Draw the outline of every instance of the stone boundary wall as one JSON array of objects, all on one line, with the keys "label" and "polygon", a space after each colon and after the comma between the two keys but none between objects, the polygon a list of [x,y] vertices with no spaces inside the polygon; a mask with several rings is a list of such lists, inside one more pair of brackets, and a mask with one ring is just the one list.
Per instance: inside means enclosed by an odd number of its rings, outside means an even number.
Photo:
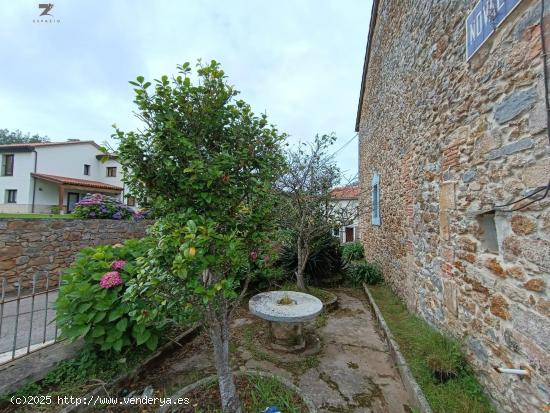
[{"label": "stone boundary wall", "polygon": [[128,239],[144,237],[149,221],[83,220],[77,219],[0,219],[0,278],[6,278],[10,289],[20,276],[23,280],[23,287],[29,287],[35,273],[39,279],[37,288],[44,288],[46,275],[50,276],[50,287],[57,285],[59,273],[73,262],[76,253],[83,248],[91,246],[121,243]]}]

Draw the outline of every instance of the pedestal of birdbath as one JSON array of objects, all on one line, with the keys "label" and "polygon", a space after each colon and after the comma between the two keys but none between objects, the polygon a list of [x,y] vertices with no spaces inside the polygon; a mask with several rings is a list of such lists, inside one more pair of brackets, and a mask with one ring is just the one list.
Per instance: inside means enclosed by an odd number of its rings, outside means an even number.
[{"label": "pedestal of birdbath", "polygon": [[262,319],[269,321],[271,345],[273,349],[291,352],[295,352],[305,349],[306,343],[303,328],[303,323],[315,319],[321,312],[323,308],[322,302],[317,298],[311,295],[303,293],[291,291],[271,291],[258,294],[252,297],[249,302],[249,311],[253,314]]}]

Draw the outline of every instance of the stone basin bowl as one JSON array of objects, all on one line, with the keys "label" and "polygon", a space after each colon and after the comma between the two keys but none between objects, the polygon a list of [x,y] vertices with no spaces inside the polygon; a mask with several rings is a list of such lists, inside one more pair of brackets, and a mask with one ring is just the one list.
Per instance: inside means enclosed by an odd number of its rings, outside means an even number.
[{"label": "stone basin bowl", "polygon": [[[320,314],[323,309],[323,304],[319,299],[311,295],[299,292],[291,291],[271,291],[258,294],[252,297],[249,301],[249,311],[254,315],[262,319],[273,322],[292,323],[300,323],[314,319]],[[284,297],[290,298],[293,302],[287,305],[277,303]]]}]

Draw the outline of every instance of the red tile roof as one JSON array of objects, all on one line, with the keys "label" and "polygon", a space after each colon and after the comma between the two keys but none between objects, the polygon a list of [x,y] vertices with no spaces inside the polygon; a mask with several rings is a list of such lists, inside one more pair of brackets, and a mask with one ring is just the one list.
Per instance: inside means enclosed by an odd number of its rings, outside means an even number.
[{"label": "red tile roof", "polygon": [[358,199],[359,193],[359,187],[357,186],[350,186],[346,187],[340,187],[334,188],[331,192],[331,198],[340,199]]},{"label": "red tile roof", "polygon": [[91,188],[111,190],[112,191],[122,191],[124,188],[97,181],[86,180],[74,178],[58,176],[51,175],[39,173],[32,173],[31,175],[37,178],[61,184],[80,186]]}]

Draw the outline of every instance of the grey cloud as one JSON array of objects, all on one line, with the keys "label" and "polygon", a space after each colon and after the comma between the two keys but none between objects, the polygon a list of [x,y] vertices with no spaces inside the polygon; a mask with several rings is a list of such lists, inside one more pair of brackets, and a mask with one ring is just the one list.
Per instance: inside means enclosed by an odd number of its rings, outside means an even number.
[{"label": "grey cloud", "polygon": [[[132,114],[132,90],[127,81],[140,74],[149,79],[172,73],[176,64],[201,58],[219,60],[231,80],[257,112],[266,112],[273,123],[291,135],[290,142],[333,131],[340,137],[334,148],[339,147],[353,135],[363,58],[370,16],[371,1],[259,1],[245,0],[219,1],[172,1],[138,2],[129,0],[90,2],[71,0],[55,0],[53,12],[60,24],[44,25],[33,24],[32,19],[37,17],[37,2],[13,1],[2,3],[3,24],[0,28],[0,55],[9,63],[0,69],[0,127],[46,134],[55,140],[78,137],[106,141],[112,132],[113,121],[126,130],[139,126]],[[354,141],[336,157],[343,170],[357,171],[357,145]]]}]

